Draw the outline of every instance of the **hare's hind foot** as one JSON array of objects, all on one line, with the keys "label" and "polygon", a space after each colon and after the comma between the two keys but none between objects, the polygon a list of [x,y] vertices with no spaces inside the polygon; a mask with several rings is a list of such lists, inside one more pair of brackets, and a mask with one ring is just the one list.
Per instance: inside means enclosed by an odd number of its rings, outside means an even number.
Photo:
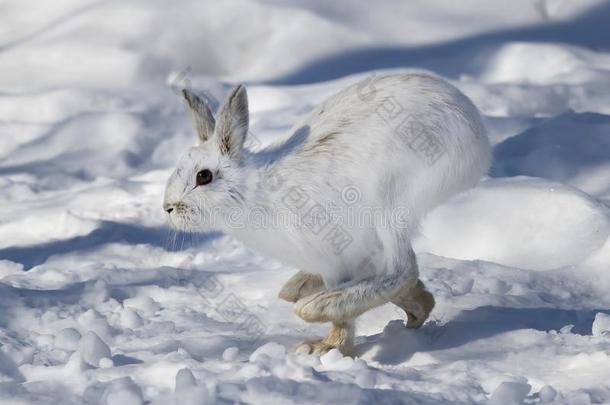
[{"label": "hare's hind foot", "polygon": [[350,314],[349,300],[345,300],[346,296],[342,290],[335,290],[333,291],[323,291],[303,297],[294,304],[294,312],[302,319],[308,322],[335,322],[339,323],[347,319],[351,319],[355,317]]},{"label": "hare's hind foot", "polygon": [[322,277],[319,275],[299,271],[287,281],[279,292],[278,297],[289,302],[295,302],[304,297],[321,291],[325,288]]},{"label": "hare's hind foot", "polygon": [[322,355],[333,349],[337,349],[344,355],[351,355],[353,351],[354,329],[353,322],[347,322],[341,323],[334,323],[329,333],[325,338],[316,340],[310,340],[299,343],[294,350],[295,352],[307,354]]},{"label": "hare's hind foot", "polygon": [[396,296],[390,301],[394,304],[404,310],[407,316],[407,328],[417,328],[421,327],[428,317],[435,305],[435,301],[433,295],[425,289],[425,286],[421,280],[418,280],[415,286],[408,288],[406,287],[400,290]]}]

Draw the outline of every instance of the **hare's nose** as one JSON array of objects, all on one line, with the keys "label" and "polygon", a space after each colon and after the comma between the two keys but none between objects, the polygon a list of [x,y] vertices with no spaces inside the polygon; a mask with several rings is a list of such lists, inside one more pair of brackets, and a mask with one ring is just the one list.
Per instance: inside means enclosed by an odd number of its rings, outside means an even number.
[{"label": "hare's nose", "polygon": [[164,204],[163,209],[169,214],[174,210],[173,206],[171,205],[173,204]]}]

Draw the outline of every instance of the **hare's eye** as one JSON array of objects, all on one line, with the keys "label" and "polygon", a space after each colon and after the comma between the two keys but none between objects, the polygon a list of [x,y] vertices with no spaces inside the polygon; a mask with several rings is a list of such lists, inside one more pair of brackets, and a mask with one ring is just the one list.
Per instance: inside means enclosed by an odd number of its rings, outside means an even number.
[{"label": "hare's eye", "polygon": [[213,180],[213,175],[211,171],[207,169],[206,169],[199,171],[196,176],[196,185],[199,186],[205,185],[209,183]]}]

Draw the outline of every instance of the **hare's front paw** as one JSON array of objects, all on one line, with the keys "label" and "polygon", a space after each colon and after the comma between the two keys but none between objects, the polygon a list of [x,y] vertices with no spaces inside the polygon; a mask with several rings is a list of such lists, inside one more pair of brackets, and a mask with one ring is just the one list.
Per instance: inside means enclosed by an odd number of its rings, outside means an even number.
[{"label": "hare's front paw", "polygon": [[324,289],[324,283],[322,277],[318,275],[299,271],[287,281],[280,291],[277,297],[289,302],[295,302],[302,298],[318,292]]},{"label": "hare's front paw", "polygon": [[344,294],[340,291],[323,291],[300,299],[294,304],[294,311],[299,317],[308,322],[318,322],[341,321],[343,320],[344,315],[340,309],[340,304]]}]

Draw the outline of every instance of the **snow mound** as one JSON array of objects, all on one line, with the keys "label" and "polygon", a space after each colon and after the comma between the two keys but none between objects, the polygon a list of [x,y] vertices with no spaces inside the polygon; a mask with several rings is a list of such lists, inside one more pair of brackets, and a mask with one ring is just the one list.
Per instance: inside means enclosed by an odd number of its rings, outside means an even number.
[{"label": "snow mound", "polygon": [[229,347],[223,351],[222,356],[223,360],[230,362],[235,360],[239,354],[239,349],[236,347]]},{"label": "snow mound", "polygon": [[197,382],[191,370],[187,368],[182,368],[184,369],[180,369],[176,375],[175,382],[175,392],[184,391],[197,386]]},{"label": "snow mound", "polygon": [[593,336],[599,336],[610,335],[610,315],[601,312],[596,314],[594,321],[592,325],[592,332]]},{"label": "snow mound", "polygon": [[125,405],[139,405],[143,403],[142,396],[143,396],[142,391],[138,385],[134,383],[130,377],[124,377],[111,381],[108,385],[102,396],[102,403],[108,405],[118,404]]},{"label": "snow mound", "polygon": [[487,405],[521,405],[532,387],[528,384],[524,383],[507,381],[500,384],[493,393]]},{"label": "snow mound", "polygon": [[99,367],[101,360],[111,358],[111,352],[109,346],[95,333],[89,330],[82,338],[79,345],[79,351],[82,357],[83,361],[93,367]]},{"label": "snow mound", "polygon": [[422,225],[421,236],[416,242],[417,250],[429,252],[437,255],[461,259],[490,261],[509,266],[534,270],[550,270],[580,263],[599,249],[606,241],[610,233],[610,216],[607,208],[584,193],[565,185],[535,178],[518,177],[507,179],[495,179],[484,182],[480,187],[457,197],[432,212]]},{"label": "snow mound", "polygon": [[81,338],[81,334],[76,329],[72,328],[63,328],[55,337],[54,343],[56,347],[61,349],[72,350],[76,349]]},{"label": "snow mound", "polygon": [[17,166],[26,166],[30,165],[37,168],[53,165],[52,173],[65,172],[76,175],[82,178],[93,178],[99,176],[116,176],[123,173],[130,168],[132,158],[137,146],[136,140],[142,128],[140,120],[133,115],[122,113],[88,113],[77,115],[57,124],[41,137],[29,143],[22,145],[4,160],[4,165]]},{"label": "snow mound", "polygon": [[557,394],[556,390],[551,386],[549,385],[545,385],[540,389],[539,393],[539,397],[542,403],[549,403],[555,399]]},{"label": "snow mound", "polygon": [[603,195],[609,193],[608,182],[610,175],[610,116],[596,113],[566,113],[545,122],[520,134],[506,140],[494,147],[494,163],[490,174],[497,177],[525,175],[545,178],[570,184],[594,195]]},{"label": "snow mound", "polygon": [[14,217],[0,229],[0,248],[22,244],[27,245],[53,240],[73,237],[89,233],[96,228],[97,221],[85,219],[76,216],[69,212],[64,211],[59,214],[45,213],[35,216],[31,216],[25,211]]},{"label": "snow mound", "polygon": [[579,47],[545,43],[533,43],[513,42],[500,47],[495,53],[481,77],[488,83],[517,83],[547,85],[559,83],[566,84],[580,84],[597,80],[605,80],[610,70],[610,55],[601,55],[597,52]]}]

